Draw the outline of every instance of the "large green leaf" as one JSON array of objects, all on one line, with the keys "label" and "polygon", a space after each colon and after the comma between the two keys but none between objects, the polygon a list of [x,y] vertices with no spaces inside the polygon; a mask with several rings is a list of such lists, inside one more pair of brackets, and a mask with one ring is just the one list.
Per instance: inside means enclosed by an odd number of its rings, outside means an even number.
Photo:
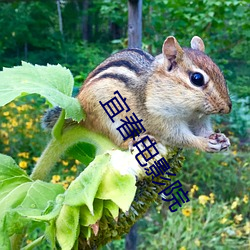
[{"label": "large green leaf", "polygon": [[26,182],[30,182],[31,180],[26,176],[16,176],[18,177],[13,177],[3,180],[0,181],[0,200],[6,196],[14,189],[18,186]]},{"label": "large green leaf", "polygon": [[17,97],[23,95],[36,93],[44,97],[54,106],[59,106],[65,110],[66,114],[66,118],[71,118],[74,120],[79,121],[83,119],[84,115],[80,104],[76,98],[71,97],[73,89],[74,80],[70,71],[64,67],[60,65],[49,65],[45,66],[33,65],[22,61],[22,66],[17,66],[13,68],[4,68],[2,72],[0,72],[0,107],[8,103],[13,100]]},{"label": "large green leaf", "polygon": [[97,199],[95,199],[93,203],[94,213],[94,215],[90,212],[86,205],[82,206],[81,205],[80,212],[80,225],[83,226],[87,226],[95,224],[102,216],[103,212],[103,200]]},{"label": "large green leaf", "polygon": [[[0,181],[3,180],[5,180],[12,177],[23,176],[21,175],[28,177],[26,173],[18,166],[14,160],[14,159],[9,156],[1,154],[0,155]],[[2,191],[1,188],[0,191]]]},{"label": "large green leaf", "polygon": [[34,217],[43,215],[46,211],[48,214],[52,210],[50,216],[54,219],[59,214],[61,207],[60,205],[64,199],[56,199],[59,194],[64,193],[63,186],[50,183],[46,183],[39,180],[35,181],[31,180],[24,171],[20,169],[11,157],[4,155],[0,155],[0,202],[1,206],[0,213],[0,249],[9,249],[9,237],[15,233],[21,233],[23,228],[29,224],[32,219],[27,216]]},{"label": "large green leaf", "polygon": [[[95,198],[106,200],[111,200],[119,207],[124,211],[127,211],[133,200],[136,190],[136,185],[135,187],[136,180],[134,174],[120,174],[125,170],[121,169],[119,170],[114,167],[114,165],[119,165],[121,161],[126,165],[130,163],[131,159],[130,155],[125,152],[119,153],[120,158],[117,158],[117,153],[115,149],[114,151],[110,151],[102,155],[97,156],[93,162],[80,174],[76,180],[72,182],[68,189],[65,193],[65,197],[64,204],[72,206],[81,206],[86,205],[90,211],[92,215],[94,215],[93,202]],[[117,213],[113,209],[112,214],[114,215]]]},{"label": "large green leaf", "polygon": [[59,243],[62,249],[67,250],[71,250],[73,247],[78,236],[79,232],[79,220],[80,208],[78,207],[74,207],[66,205],[64,205],[61,210],[60,214],[56,221],[56,236]]},{"label": "large green leaf", "polygon": [[67,154],[72,157],[80,161],[86,165],[87,165],[91,162],[92,162],[95,157],[96,152],[96,148],[91,144],[83,142],[78,142],[80,143],[75,144],[68,149],[66,153]]},{"label": "large green leaf", "polygon": [[117,205],[113,202],[110,200],[104,200],[104,205],[103,203],[104,208],[108,209],[108,210],[111,214],[114,219],[116,219],[117,218],[119,213],[119,209],[118,205]]},{"label": "large green leaf", "polygon": [[96,198],[107,200],[111,200],[121,208],[124,212],[128,211],[131,204],[135,195],[136,189],[136,180],[134,176],[129,174],[123,175],[119,174],[121,173],[111,167],[109,168],[108,168],[100,184],[98,191],[96,195]]},{"label": "large green leaf", "polygon": [[65,193],[65,199],[64,203],[71,206],[77,206],[86,205],[93,215],[93,202],[97,191],[103,177],[109,165],[110,158],[110,154],[105,154],[96,157],[94,161],[72,182],[68,189]]},{"label": "large green leaf", "polygon": [[41,212],[46,208],[48,201],[53,200],[55,200],[58,194],[64,193],[64,189],[61,185],[50,183],[43,182],[39,180],[33,182],[28,191],[25,198],[24,199],[20,205],[20,207],[26,209],[27,212],[29,208],[40,210]]}]

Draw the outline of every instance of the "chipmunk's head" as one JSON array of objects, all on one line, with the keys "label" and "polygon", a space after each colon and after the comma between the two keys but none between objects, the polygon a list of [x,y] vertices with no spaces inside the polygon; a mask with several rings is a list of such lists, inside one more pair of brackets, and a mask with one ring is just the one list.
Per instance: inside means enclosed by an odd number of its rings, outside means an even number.
[{"label": "chipmunk's head", "polygon": [[232,106],[227,87],[224,77],[217,65],[204,53],[205,47],[201,38],[196,36],[191,39],[191,48],[181,48],[175,37],[171,36],[164,41],[162,49],[162,54],[156,58],[156,66],[160,80],[158,88],[158,92],[171,93],[171,97],[166,95],[165,100],[168,99],[171,101],[167,101],[167,105],[175,106],[179,111],[191,108],[193,112],[197,111],[199,113],[208,114],[223,113],[225,114],[230,112]]}]

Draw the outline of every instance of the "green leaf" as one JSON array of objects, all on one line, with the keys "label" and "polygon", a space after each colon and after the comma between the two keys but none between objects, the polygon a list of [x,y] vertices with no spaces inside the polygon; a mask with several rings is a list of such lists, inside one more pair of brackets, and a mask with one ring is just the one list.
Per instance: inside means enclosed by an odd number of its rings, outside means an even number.
[{"label": "green leaf", "polygon": [[[0,201],[1,205],[0,216],[0,225],[1,237],[4,238],[1,249],[9,245],[9,237],[15,233],[21,233],[23,228],[29,224],[32,218],[28,218],[27,216],[41,216],[44,211],[48,213],[51,211],[50,217],[54,216],[53,218],[59,214],[62,204],[63,199],[56,199],[57,195],[64,192],[63,186],[50,183],[46,183],[39,180],[32,182],[30,178],[26,174],[26,173],[19,168],[12,158],[4,155],[0,155],[1,164],[0,165]],[[58,207],[50,205],[55,199],[58,203]]]},{"label": "green leaf", "polygon": [[46,207],[49,200],[55,200],[56,196],[64,192],[64,188],[61,185],[57,184],[43,182],[39,180],[38,180],[34,182],[33,182],[28,191],[26,196],[23,201],[20,205],[20,208],[25,208],[27,212],[27,214],[29,209],[36,209],[42,212]]},{"label": "green leaf", "polygon": [[134,176],[129,174],[123,175],[118,171],[110,167],[105,174],[100,185],[95,198],[111,200],[119,206],[124,212],[128,211],[131,204],[134,198],[136,190],[136,180]]},{"label": "green leaf", "polygon": [[[48,222],[53,220],[58,216],[63,205],[64,204],[60,203],[56,202],[57,203],[51,202],[42,214],[43,215],[27,215],[29,218],[35,220],[40,221],[44,221]],[[58,200],[57,198],[56,200]]]},{"label": "green leaf", "polygon": [[35,66],[25,62],[22,62],[22,66],[17,66],[13,68],[4,68],[2,72],[0,72],[0,107],[8,103],[13,100],[18,96],[36,93],[46,98],[51,104],[55,106],[59,106],[65,110],[66,114],[66,118],[71,118],[74,120],[78,121],[78,122],[84,118],[83,110],[79,102],[76,98],[71,97],[73,89],[74,80],[70,71],[64,67],[60,65],[51,65],[43,66],[35,65]]},{"label": "green leaf", "polygon": [[51,249],[57,249],[55,248],[56,242],[56,230],[55,221],[51,221],[46,227],[45,234],[46,239],[50,242],[51,246]]},{"label": "green leaf", "polygon": [[[8,232],[8,236],[18,232],[27,224],[28,224],[30,219],[33,220],[38,220],[35,216],[39,217],[46,208],[49,201],[54,200],[58,194],[64,192],[64,189],[59,185],[55,185],[51,183],[44,183],[40,181],[25,183],[17,187],[13,190],[4,198],[0,202],[4,204],[1,208],[0,217],[0,222],[3,229]],[[47,219],[53,219],[59,214],[61,207],[58,205],[50,214]]]},{"label": "green leaf", "polygon": [[108,209],[114,219],[116,219],[118,217],[119,213],[119,208],[113,201],[109,200],[104,200],[103,207],[104,205],[104,208]]},{"label": "green leaf", "polygon": [[104,175],[110,164],[110,154],[105,154],[103,155],[97,156],[93,162],[91,162],[89,166],[73,181],[65,193],[65,197],[64,204],[72,206],[81,206],[86,204],[92,214],[93,214],[93,203],[96,193]]},{"label": "green leaf", "polygon": [[26,217],[22,217],[15,209],[11,209],[7,211],[6,211],[3,223],[3,230],[6,234],[7,238],[8,237],[14,234],[22,234],[23,232],[23,228],[30,224],[32,222]]},{"label": "green leaf", "polygon": [[79,220],[80,208],[78,207],[74,207],[66,205],[64,205],[61,210],[59,216],[56,221],[56,237],[62,249],[67,250],[71,250],[73,247],[78,236],[79,232]]},{"label": "green leaf", "polygon": [[92,229],[89,227],[85,227],[81,226],[80,229],[81,234],[84,235],[84,238],[89,239],[90,238],[92,233]]},{"label": "green leaf", "polygon": [[[3,180],[14,177],[21,176],[25,176],[28,178],[27,174],[21,169],[11,157],[6,155],[0,154],[0,181]],[[0,190],[2,191],[1,188]]]},{"label": "green leaf", "polygon": [[8,236],[9,235],[5,233],[1,227],[1,224],[0,226],[0,249],[3,250],[9,250],[11,249],[10,245],[10,241]]},{"label": "green leaf", "polygon": [[22,248],[20,249],[23,250],[30,250],[35,249],[35,247],[39,246],[44,240],[45,236],[44,238],[44,235],[40,236],[40,237],[33,241],[29,244]]},{"label": "green leaf", "polygon": [[92,214],[86,205],[80,207],[80,225],[83,226],[87,226],[95,224],[102,216],[103,212],[103,200],[95,199],[93,204],[94,214]]},{"label": "green leaf", "polygon": [[27,182],[29,183],[24,183],[20,185],[15,188],[10,192],[3,198],[1,199],[0,204],[1,202],[0,219],[0,223],[2,219],[3,220],[5,214],[7,210],[14,208],[21,204],[25,197],[28,191],[32,184],[32,182]]},{"label": "green leaf", "polygon": [[14,189],[18,186],[22,184],[23,183],[27,182],[31,182],[30,178],[29,178],[25,176],[16,176],[18,177],[14,177],[10,178],[0,181],[0,202],[2,198],[3,198]]},{"label": "green leaf", "polygon": [[95,157],[96,152],[96,148],[91,144],[83,142],[78,142],[80,143],[75,144],[69,148],[66,152],[67,155],[74,158],[78,160],[86,165],[87,165],[91,162],[92,162]]}]

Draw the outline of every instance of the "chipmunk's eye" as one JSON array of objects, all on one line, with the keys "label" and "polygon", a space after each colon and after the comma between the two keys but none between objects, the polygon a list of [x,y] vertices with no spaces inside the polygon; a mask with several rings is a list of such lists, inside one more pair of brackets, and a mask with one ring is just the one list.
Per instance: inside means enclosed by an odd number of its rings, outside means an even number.
[{"label": "chipmunk's eye", "polygon": [[196,73],[191,73],[190,75],[190,79],[193,84],[200,87],[204,85],[204,78],[202,74],[198,72],[194,72]]}]

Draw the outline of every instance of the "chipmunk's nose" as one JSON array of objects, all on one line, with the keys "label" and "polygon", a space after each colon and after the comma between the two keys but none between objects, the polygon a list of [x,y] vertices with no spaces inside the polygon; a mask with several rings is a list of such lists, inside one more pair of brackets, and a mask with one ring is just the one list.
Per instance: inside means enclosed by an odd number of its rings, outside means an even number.
[{"label": "chipmunk's nose", "polygon": [[218,111],[220,112],[218,113],[226,114],[230,113],[230,112],[232,108],[232,103],[230,100],[227,105],[226,105]]}]

